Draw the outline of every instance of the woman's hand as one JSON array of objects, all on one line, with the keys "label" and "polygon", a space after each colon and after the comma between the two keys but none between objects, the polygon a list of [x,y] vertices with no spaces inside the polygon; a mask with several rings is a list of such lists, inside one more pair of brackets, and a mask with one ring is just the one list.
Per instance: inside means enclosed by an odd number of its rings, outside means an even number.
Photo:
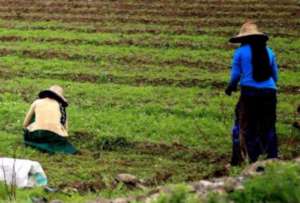
[{"label": "woman's hand", "polygon": [[225,89],[225,94],[229,96],[231,96],[232,92],[237,91],[237,87],[235,86],[230,85],[226,87],[228,88]]}]

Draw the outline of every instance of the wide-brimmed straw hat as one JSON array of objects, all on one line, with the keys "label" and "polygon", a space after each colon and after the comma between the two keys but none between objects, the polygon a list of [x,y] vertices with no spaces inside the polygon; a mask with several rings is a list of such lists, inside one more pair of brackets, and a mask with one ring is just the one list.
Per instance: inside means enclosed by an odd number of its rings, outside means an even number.
[{"label": "wide-brimmed straw hat", "polygon": [[66,98],[64,96],[63,92],[64,92],[62,87],[58,85],[54,85],[49,88],[49,89],[41,91],[39,94],[39,98],[42,98],[49,97],[54,99],[61,103],[64,107],[68,106],[68,102]]},{"label": "wide-brimmed straw hat", "polygon": [[247,21],[247,22],[243,24],[238,35],[235,36],[230,39],[229,42],[234,43],[240,43],[246,40],[246,39],[253,38],[262,40],[266,41],[269,39],[268,35],[264,33],[259,31],[258,26],[252,21]]}]

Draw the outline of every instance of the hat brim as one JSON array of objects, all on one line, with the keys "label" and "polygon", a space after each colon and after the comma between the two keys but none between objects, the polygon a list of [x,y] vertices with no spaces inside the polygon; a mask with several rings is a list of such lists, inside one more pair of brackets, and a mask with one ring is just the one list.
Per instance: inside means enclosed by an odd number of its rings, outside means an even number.
[{"label": "hat brim", "polygon": [[50,90],[43,90],[45,91],[41,91],[38,96],[42,99],[43,98],[49,97],[53,99],[54,99],[60,103],[65,107],[69,106],[68,105],[68,104],[67,100],[63,97],[62,97],[54,92]]},{"label": "hat brim", "polygon": [[238,36],[232,37],[229,41],[229,42],[234,43],[241,43],[246,41],[250,39],[260,40],[264,41],[268,41],[269,38],[267,34],[262,33],[260,34],[253,34]]}]

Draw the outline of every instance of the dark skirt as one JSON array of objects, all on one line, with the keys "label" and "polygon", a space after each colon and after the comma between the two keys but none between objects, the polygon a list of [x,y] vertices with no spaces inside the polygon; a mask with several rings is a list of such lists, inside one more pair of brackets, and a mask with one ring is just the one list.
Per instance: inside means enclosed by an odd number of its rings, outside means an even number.
[{"label": "dark skirt", "polygon": [[43,152],[46,152],[51,154],[60,153],[69,154],[73,154],[77,152],[77,149],[70,143],[68,141],[65,137],[60,136],[50,131],[42,130],[38,130],[31,132],[25,129],[24,134],[24,140],[25,146],[29,146],[37,149]]},{"label": "dark skirt", "polygon": [[267,158],[277,158],[278,149],[277,148],[276,123],[276,106],[277,102],[276,95],[276,90],[272,89],[259,89],[246,87],[242,87],[241,91],[240,104],[239,120],[240,126],[240,135],[244,142],[250,161],[251,162],[255,162],[261,154],[267,154]]}]

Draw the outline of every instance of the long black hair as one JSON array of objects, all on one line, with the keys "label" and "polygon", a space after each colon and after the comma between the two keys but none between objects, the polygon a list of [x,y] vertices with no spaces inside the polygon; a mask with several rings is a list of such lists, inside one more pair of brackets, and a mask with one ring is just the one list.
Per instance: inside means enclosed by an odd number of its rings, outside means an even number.
[{"label": "long black hair", "polygon": [[251,47],[252,57],[253,75],[253,79],[257,82],[262,82],[267,80],[272,76],[272,72],[269,55],[268,53],[266,40],[263,40],[257,37],[251,37],[253,38],[249,38],[246,42],[250,44]]},{"label": "long black hair", "polygon": [[60,108],[61,116],[60,121],[63,126],[66,126],[67,115],[66,111],[66,107],[64,106],[60,103]]}]

